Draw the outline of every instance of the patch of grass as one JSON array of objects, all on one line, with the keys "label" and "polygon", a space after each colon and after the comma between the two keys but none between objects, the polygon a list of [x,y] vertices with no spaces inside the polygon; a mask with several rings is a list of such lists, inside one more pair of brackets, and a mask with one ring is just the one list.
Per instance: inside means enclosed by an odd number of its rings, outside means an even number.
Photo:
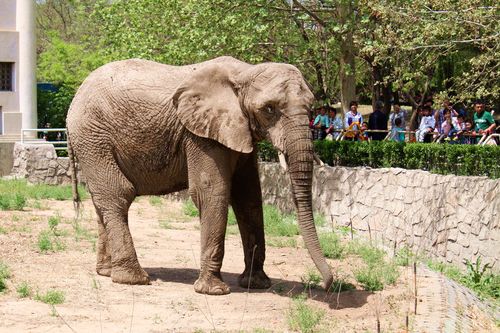
[{"label": "patch of grass", "polygon": [[322,279],[319,273],[314,269],[308,269],[308,270],[302,277],[301,275],[301,280],[303,284],[305,289],[314,289],[318,288],[322,280]]},{"label": "patch of grass", "polygon": [[26,281],[24,281],[17,287],[16,291],[20,298],[25,298],[30,296],[32,292],[32,290],[31,288]]},{"label": "patch of grass", "polygon": [[1,226],[0,227],[0,234],[7,234],[7,229]]},{"label": "patch of grass", "polygon": [[323,253],[327,258],[336,259],[340,259],[344,258],[346,252],[344,247],[341,243],[340,237],[333,233],[324,233],[319,235],[319,240]]},{"label": "patch of grass", "polygon": [[[345,236],[350,235],[351,231],[351,228],[348,226],[337,226],[335,229],[343,236]],[[356,231],[354,230],[352,230],[353,234],[356,234]]]},{"label": "patch of grass", "polygon": [[22,210],[26,206],[26,202],[27,202],[26,198],[23,194],[19,193],[1,193],[1,190],[0,193],[0,210],[18,210],[18,211]]},{"label": "patch of grass", "polygon": [[6,290],[7,288],[6,284],[6,280],[11,276],[10,270],[7,265],[2,262],[0,262],[0,293]]},{"label": "patch of grass", "polygon": [[399,266],[409,266],[413,263],[416,258],[415,254],[406,246],[405,246],[399,250],[396,254],[394,259],[396,264]]},{"label": "patch of grass", "polygon": [[233,209],[231,208],[233,207],[229,207],[228,212],[228,225],[237,225],[237,220]]},{"label": "patch of grass", "polygon": [[[8,180],[0,179],[0,193],[9,193],[15,196],[16,194],[20,195],[18,204],[22,203],[23,199],[25,204],[27,199],[38,199],[72,200],[72,192],[71,185],[62,185],[30,184],[24,179]],[[86,199],[88,195],[83,186],[79,186],[79,192],[82,199]],[[0,202],[2,200],[0,196]]]},{"label": "patch of grass", "polygon": [[481,265],[481,258],[477,257],[475,262],[466,259],[466,272],[462,272],[458,267],[431,260],[426,261],[427,266],[433,270],[440,272],[449,278],[471,289],[478,294],[479,297],[491,299],[497,304],[499,303],[500,293],[500,276],[491,270],[491,266],[489,264]]},{"label": "patch of grass", "polygon": [[384,261],[384,258],[386,255],[385,251],[364,243],[357,241],[353,241],[349,243],[347,249],[348,253],[357,255],[361,257],[368,265],[376,264]]},{"label": "patch of grass", "polygon": [[50,251],[52,251],[54,247],[53,246],[51,238],[50,232],[46,230],[44,230],[39,233],[37,243],[39,249],[42,253]]},{"label": "patch of grass", "polygon": [[287,247],[296,248],[297,246],[297,242],[296,238],[292,237],[271,237],[266,241],[266,245],[273,247],[282,248]]},{"label": "patch of grass", "polygon": [[296,331],[307,333],[317,332],[317,328],[322,320],[325,314],[323,310],[314,308],[306,304],[305,297],[301,296],[293,300],[292,305],[288,313],[288,324],[290,329]]},{"label": "patch of grass", "polygon": [[277,209],[276,207],[268,205],[264,205],[263,209],[264,217],[264,226],[266,234],[273,236],[285,236],[289,237],[299,235],[299,229],[294,216],[289,214],[284,214]]},{"label": "patch of grass", "polygon": [[149,196],[149,198],[148,200],[151,205],[154,206],[158,207],[162,205],[162,198],[161,198],[157,196]]},{"label": "patch of grass", "polygon": [[237,225],[231,225],[227,227],[226,232],[226,236],[229,235],[235,235],[239,234],[239,229]]},{"label": "patch of grass", "polygon": [[314,224],[319,227],[324,227],[326,224],[326,219],[324,215],[320,213],[315,213],[314,216]]},{"label": "patch of grass", "polygon": [[372,291],[376,291],[383,290],[385,285],[394,284],[399,276],[399,272],[396,265],[393,263],[388,263],[384,261],[376,264],[370,264],[358,269],[354,271],[354,275],[357,281],[365,290]]},{"label": "patch of grass", "polygon": [[35,300],[40,301],[47,304],[53,305],[60,304],[64,303],[65,297],[64,292],[54,289],[50,290],[49,290],[44,294],[40,294],[37,292],[34,298]]},{"label": "patch of grass", "polygon": [[190,198],[183,203],[183,208],[182,206],[183,212],[184,214],[191,217],[199,217],[199,212],[194,203]]},{"label": "patch of grass", "polygon": [[337,293],[351,290],[355,290],[356,288],[353,284],[348,282],[343,278],[336,278],[338,279],[334,280],[331,286],[329,291],[332,292]]}]

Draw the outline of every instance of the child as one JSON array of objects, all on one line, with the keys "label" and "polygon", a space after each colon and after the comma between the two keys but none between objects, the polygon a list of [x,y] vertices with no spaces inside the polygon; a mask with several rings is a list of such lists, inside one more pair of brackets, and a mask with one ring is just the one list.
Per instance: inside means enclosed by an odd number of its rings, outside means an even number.
[{"label": "child", "polygon": [[368,124],[367,122],[363,122],[360,129],[359,138],[360,141],[368,141],[368,133],[364,132],[367,130],[368,130]]},{"label": "child", "polygon": [[434,130],[435,124],[435,119],[431,114],[431,110],[430,106],[425,105],[422,110],[423,112],[423,116],[420,123],[418,130],[416,131],[417,141],[420,142],[429,142],[426,137],[426,134],[430,133]]},{"label": "child", "polygon": [[405,140],[405,133],[399,133],[402,131],[404,132],[406,130],[401,126],[402,124],[402,119],[400,118],[395,118],[394,121],[395,126],[391,128],[390,139],[390,140],[398,142],[404,142]]}]

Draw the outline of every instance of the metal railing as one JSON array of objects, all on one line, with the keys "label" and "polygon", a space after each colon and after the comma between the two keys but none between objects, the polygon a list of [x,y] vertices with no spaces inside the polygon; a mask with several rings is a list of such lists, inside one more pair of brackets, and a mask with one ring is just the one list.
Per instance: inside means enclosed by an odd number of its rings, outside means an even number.
[{"label": "metal railing", "polygon": [[[42,128],[38,129],[21,129],[21,143],[38,144],[50,144],[54,145],[55,150],[67,150],[67,143],[66,128]],[[58,133],[58,135],[56,135],[56,140],[50,140],[49,134],[53,132]],[[35,135],[27,135],[27,133],[35,133]],[[42,133],[42,137],[38,137],[38,133]]]}]

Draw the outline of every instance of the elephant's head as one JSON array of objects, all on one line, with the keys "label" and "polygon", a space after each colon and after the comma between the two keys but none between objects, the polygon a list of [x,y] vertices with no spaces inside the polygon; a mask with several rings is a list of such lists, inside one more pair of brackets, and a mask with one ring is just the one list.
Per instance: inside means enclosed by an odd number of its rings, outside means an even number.
[{"label": "elephant's head", "polygon": [[211,64],[196,70],[192,76],[181,84],[173,98],[174,104],[177,108],[181,121],[188,130],[199,136],[213,139],[236,151],[250,153],[255,147],[254,143],[264,139],[269,139],[277,149],[285,155],[289,170],[300,229],[306,245],[315,264],[323,276],[325,288],[329,287],[333,280],[330,269],[322,254],[313,220],[311,187],[313,171],[313,149],[311,135],[308,126],[308,111],[314,98],[299,70],[292,65],[273,63],[268,63],[252,66],[240,63],[228,64]]}]

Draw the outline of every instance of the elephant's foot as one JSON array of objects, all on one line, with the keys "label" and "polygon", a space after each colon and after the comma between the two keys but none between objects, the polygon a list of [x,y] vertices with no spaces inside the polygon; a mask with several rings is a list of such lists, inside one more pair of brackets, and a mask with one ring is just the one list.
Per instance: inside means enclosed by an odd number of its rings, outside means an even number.
[{"label": "elephant's foot", "polygon": [[149,275],[140,267],[135,269],[119,267],[113,267],[111,270],[111,277],[113,282],[122,284],[141,285],[146,285],[150,284]]},{"label": "elephant's foot", "polygon": [[238,278],[238,282],[240,286],[244,288],[259,289],[268,289],[271,285],[271,281],[263,270],[253,271],[250,279],[250,272],[248,271],[243,272]]},{"label": "elephant's foot", "polygon": [[221,280],[220,274],[208,273],[200,274],[200,276],[194,284],[194,288],[196,292],[203,294],[214,295],[224,295],[230,293],[230,289],[228,285]]}]

